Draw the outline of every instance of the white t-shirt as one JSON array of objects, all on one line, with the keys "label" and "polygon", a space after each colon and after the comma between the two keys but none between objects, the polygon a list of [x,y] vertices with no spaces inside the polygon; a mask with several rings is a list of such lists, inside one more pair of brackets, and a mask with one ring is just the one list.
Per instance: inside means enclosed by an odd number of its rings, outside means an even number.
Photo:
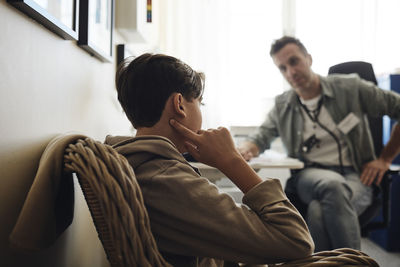
[{"label": "white t-shirt", "polygon": [[[303,142],[314,135],[319,140],[308,152],[304,152],[304,156],[308,161],[318,163],[327,166],[340,166],[339,157],[339,152],[337,143],[333,137],[316,122],[311,120],[304,108],[301,108],[304,121]],[[318,117],[318,121],[336,136],[340,143],[343,166],[352,166],[351,162],[349,149],[342,137],[342,133],[338,130],[337,126],[328,112],[322,102]],[[306,100],[300,98],[301,103],[310,111],[312,117],[314,118],[313,111],[317,110],[319,101],[321,99],[321,95],[320,95],[312,99]]]}]

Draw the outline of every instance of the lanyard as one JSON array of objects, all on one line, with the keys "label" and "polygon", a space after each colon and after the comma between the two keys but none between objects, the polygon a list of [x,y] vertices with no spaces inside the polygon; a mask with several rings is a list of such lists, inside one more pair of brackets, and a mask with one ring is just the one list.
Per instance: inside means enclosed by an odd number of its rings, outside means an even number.
[{"label": "lanyard", "polygon": [[320,113],[323,102],[323,97],[321,97],[319,101],[316,109],[310,111],[307,107],[306,105],[305,105],[301,102],[299,97],[297,97],[298,100],[301,106],[305,111],[309,118],[314,122],[318,122],[318,117]]},{"label": "lanyard", "polygon": [[338,149],[339,158],[340,170],[341,174],[345,173],[344,172],[343,169],[342,150],[339,138],[318,120],[318,117],[320,113],[323,101],[323,97],[321,95],[321,98],[318,103],[318,105],[316,109],[311,111],[301,102],[299,97],[297,97],[299,103],[306,113],[311,120],[312,121],[317,124],[329,134],[336,141]]}]

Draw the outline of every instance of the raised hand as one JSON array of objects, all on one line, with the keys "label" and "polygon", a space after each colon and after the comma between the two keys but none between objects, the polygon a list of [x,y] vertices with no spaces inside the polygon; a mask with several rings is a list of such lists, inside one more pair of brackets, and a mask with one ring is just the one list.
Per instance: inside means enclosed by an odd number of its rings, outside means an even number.
[{"label": "raised hand", "polygon": [[171,119],[170,124],[184,139],[186,148],[191,155],[198,161],[217,168],[222,169],[227,167],[233,158],[241,157],[239,153],[235,147],[234,142],[228,130],[222,126],[217,129],[201,130],[194,132],[175,120]]}]

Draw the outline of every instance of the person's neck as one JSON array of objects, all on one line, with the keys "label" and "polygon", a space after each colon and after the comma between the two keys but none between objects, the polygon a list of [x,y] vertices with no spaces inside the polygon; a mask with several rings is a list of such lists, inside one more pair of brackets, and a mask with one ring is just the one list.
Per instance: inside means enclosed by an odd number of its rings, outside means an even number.
[{"label": "person's neck", "polygon": [[320,82],[319,76],[314,74],[314,77],[310,84],[308,88],[296,90],[298,95],[304,100],[307,100],[312,99],[320,95],[322,90],[322,88]]},{"label": "person's neck", "polygon": [[185,151],[184,145],[178,140],[180,140],[172,130],[172,129],[169,125],[165,125],[160,123],[157,123],[157,124],[151,127],[142,127],[137,129],[136,136],[145,136],[152,135],[161,136],[166,138],[170,140],[177,148],[181,153],[185,152],[184,149]]}]

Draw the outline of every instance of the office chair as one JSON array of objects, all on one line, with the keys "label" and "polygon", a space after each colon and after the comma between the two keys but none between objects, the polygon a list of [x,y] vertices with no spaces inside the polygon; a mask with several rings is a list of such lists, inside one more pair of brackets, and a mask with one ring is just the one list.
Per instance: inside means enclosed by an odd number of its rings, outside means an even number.
[{"label": "office chair", "polygon": [[[399,172],[388,170],[385,174],[379,187],[374,187],[374,198],[372,203],[359,217],[362,234],[363,236],[367,236],[370,231],[374,230],[387,228],[390,222],[390,200],[392,176]],[[357,73],[362,79],[373,82],[377,86],[377,80],[375,76],[373,68],[370,63],[361,61],[349,61],[351,62],[346,62],[335,65],[329,68],[328,74],[344,74]],[[373,117],[367,116],[374,145],[376,155],[379,156],[383,148],[383,137],[382,139],[383,130],[382,117]],[[382,209],[382,216],[381,220],[373,220],[379,214]]]}]

